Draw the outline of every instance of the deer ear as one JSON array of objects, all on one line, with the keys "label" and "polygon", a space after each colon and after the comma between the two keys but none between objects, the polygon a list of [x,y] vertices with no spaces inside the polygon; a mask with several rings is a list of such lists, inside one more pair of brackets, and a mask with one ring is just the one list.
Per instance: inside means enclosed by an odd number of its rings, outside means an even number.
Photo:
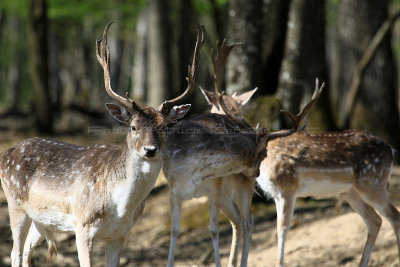
[{"label": "deer ear", "polygon": [[190,109],[191,108],[191,104],[185,104],[183,105],[175,106],[168,112],[167,119],[171,122],[175,122],[180,119],[183,118]]},{"label": "deer ear", "polygon": [[120,122],[125,123],[129,123],[131,116],[131,114],[122,106],[116,104],[106,103],[105,105],[111,116],[112,116],[117,120]]},{"label": "deer ear", "polygon": [[200,88],[200,89],[205,98],[210,105],[216,105],[217,107],[217,100],[214,93],[206,90],[201,87]]},{"label": "deer ear", "polygon": [[255,88],[255,89],[248,91],[240,95],[236,96],[232,96],[237,104],[242,105],[242,106],[246,104],[257,90],[259,88]]}]

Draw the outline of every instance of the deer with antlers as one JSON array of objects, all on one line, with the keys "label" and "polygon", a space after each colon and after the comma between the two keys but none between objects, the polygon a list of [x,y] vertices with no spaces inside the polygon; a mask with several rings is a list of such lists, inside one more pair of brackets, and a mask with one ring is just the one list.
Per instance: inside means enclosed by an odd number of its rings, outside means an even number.
[{"label": "deer with antlers", "polygon": [[[180,122],[175,125],[172,132],[167,136],[166,151],[163,156],[163,171],[168,181],[171,213],[171,235],[168,266],[173,266],[176,243],[180,228],[180,217],[182,201],[207,195],[209,202],[209,226],[214,252],[216,266],[221,266],[219,250],[218,220],[220,209],[229,218],[233,229],[233,236],[228,266],[237,266],[239,251],[239,244],[242,240],[241,266],[246,266],[250,243],[253,221],[250,208],[255,183],[255,179],[258,175],[260,162],[265,158],[267,141],[292,134],[298,129],[298,125],[303,119],[309,108],[296,115],[289,115],[297,123],[292,129],[269,133],[264,129],[257,131],[253,129],[239,113],[238,105],[247,102],[254,91],[235,97],[227,96],[221,93],[221,87],[225,65],[231,50],[239,44],[226,45],[226,40],[211,53],[214,73],[215,94],[202,90],[209,102],[213,100],[217,103],[213,113],[203,114]],[[321,92],[317,92],[309,106],[317,99]]]},{"label": "deer with antlers", "polygon": [[349,130],[342,132],[334,132],[317,134],[313,133],[298,133],[268,142],[268,156],[261,163],[259,176],[257,182],[267,195],[273,198],[276,204],[277,220],[278,251],[277,266],[284,266],[284,249],[286,237],[294,209],[296,198],[309,196],[322,197],[338,196],[345,199],[350,205],[362,218],[367,226],[368,234],[363,253],[360,262],[359,266],[367,266],[382,220],[377,212],[383,215],[390,223],[395,231],[400,256],[400,215],[398,211],[390,202],[387,194],[388,180],[390,176],[393,162],[392,148],[378,138],[368,133],[357,130]]},{"label": "deer with antlers", "polygon": [[105,88],[110,97],[120,104],[106,104],[106,108],[115,119],[130,126],[125,143],[122,147],[111,145],[96,145],[84,147],[48,139],[34,138],[23,141],[6,151],[0,159],[0,175],[2,184],[8,203],[13,241],[13,247],[11,255],[13,267],[30,266],[30,259],[33,248],[44,239],[48,241],[50,258],[56,249],[53,239],[53,232],[70,232],[75,233],[80,266],[91,266],[91,251],[94,238],[106,241],[106,266],[118,266],[120,250],[127,234],[144,208],[144,200],[152,188],[161,169],[162,153],[164,147],[166,126],[185,116],[191,105],[178,105],[194,90],[195,78],[199,63],[199,51],[203,43],[203,29],[199,30],[192,64],[187,78],[188,86],[183,94],[174,99],[166,101],[157,108],[149,107],[142,108],[127,96],[123,97],[115,93],[111,87],[110,76],[110,55],[107,45],[107,35],[111,22],[105,28],[102,39],[96,42],[96,51],[98,60],[104,70]]}]

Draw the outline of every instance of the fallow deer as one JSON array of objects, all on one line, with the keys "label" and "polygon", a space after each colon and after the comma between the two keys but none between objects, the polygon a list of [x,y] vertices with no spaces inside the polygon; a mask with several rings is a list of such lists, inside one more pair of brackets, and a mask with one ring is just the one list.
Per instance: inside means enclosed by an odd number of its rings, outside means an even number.
[{"label": "fallow deer", "polygon": [[0,159],[0,175],[2,184],[8,203],[13,241],[13,247],[11,255],[13,267],[30,266],[30,259],[33,248],[44,239],[48,241],[50,258],[56,248],[53,239],[53,232],[68,232],[75,233],[80,266],[91,266],[91,252],[94,239],[104,240],[106,244],[106,266],[118,266],[120,250],[127,234],[144,208],[144,201],[154,184],[161,168],[162,154],[165,138],[165,128],[184,116],[191,105],[178,105],[193,91],[199,62],[199,51],[203,43],[204,29],[199,30],[192,64],[187,78],[188,86],[184,93],[178,97],[164,102],[156,109],[152,107],[142,108],[127,96],[123,97],[113,91],[110,80],[110,53],[107,46],[107,33],[112,21],[105,28],[102,39],[96,41],[96,52],[98,60],[104,71],[105,88],[110,97],[122,105],[106,104],[106,108],[114,118],[123,123],[128,124],[130,128],[124,146],[106,145],[80,146],[49,139],[34,138],[23,141],[6,151]]},{"label": "fallow deer", "polygon": [[229,218],[233,229],[233,236],[228,266],[236,266],[238,258],[240,237],[243,236],[243,245],[241,259],[241,266],[246,266],[251,236],[253,222],[250,209],[255,180],[259,172],[259,165],[266,155],[265,148],[268,140],[292,134],[298,127],[309,107],[318,97],[320,92],[316,93],[307,108],[295,116],[290,115],[296,124],[294,128],[273,133],[266,133],[265,129],[255,132],[239,113],[238,104],[245,104],[254,92],[234,97],[223,95],[220,90],[225,66],[229,53],[237,44],[227,46],[225,39],[221,46],[217,46],[217,53],[213,51],[211,56],[214,70],[214,76],[215,94],[203,91],[209,102],[214,100],[217,104],[213,114],[203,114],[180,122],[175,125],[172,132],[167,136],[166,151],[163,156],[163,171],[168,181],[171,213],[171,235],[168,266],[174,266],[174,257],[176,244],[180,229],[180,214],[182,201],[207,195],[209,201],[210,229],[216,265],[221,267],[219,249],[218,218],[220,209]]},{"label": "fallow deer", "polygon": [[260,168],[260,175],[257,179],[258,184],[268,196],[273,197],[276,205],[277,219],[278,253],[277,266],[284,266],[284,249],[286,237],[294,209],[296,198],[310,196],[322,197],[331,196],[339,196],[347,201],[350,205],[363,219],[367,227],[368,232],[367,239],[359,266],[367,266],[382,220],[376,211],[383,215],[390,223],[394,229],[400,254],[400,215],[397,209],[390,203],[387,193],[388,180],[391,173],[393,158],[391,147],[378,138],[368,133],[357,130],[348,130],[343,132],[317,133],[298,133],[269,142],[267,147],[268,155],[262,162]]}]

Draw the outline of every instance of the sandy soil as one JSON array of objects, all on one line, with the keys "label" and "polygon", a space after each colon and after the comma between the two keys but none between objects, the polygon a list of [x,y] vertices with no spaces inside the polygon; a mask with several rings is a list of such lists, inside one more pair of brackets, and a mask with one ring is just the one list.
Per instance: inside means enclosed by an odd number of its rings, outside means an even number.
[{"label": "sandy soil", "polygon": [[[316,201],[312,199],[298,200],[292,226],[287,239],[285,259],[287,266],[357,266],[366,238],[366,228],[361,218],[345,204],[339,216],[334,208],[335,200]],[[128,235],[127,240],[121,255],[121,266],[165,266],[168,255],[169,241],[169,228],[170,224],[168,200],[168,189],[160,178],[159,183],[148,198],[144,212]],[[206,199],[185,202],[182,211],[182,229],[176,252],[176,266],[213,266],[213,255],[211,243],[208,232],[208,215]],[[249,266],[274,266],[276,258],[276,252],[275,209],[273,203],[264,199],[256,198],[253,205],[253,213],[255,220],[255,225],[249,258]],[[400,266],[395,236],[388,222],[384,219],[370,262],[370,266]],[[6,199],[0,189],[0,266],[10,266],[10,254],[12,246],[12,241]],[[78,266],[74,236],[66,234],[58,234],[56,240],[59,253],[57,257],[53,262],[53,266]],[[231,236],[231,228],[229,223],[221,214],[220,227],[220,248],[224,266],[226,264],[229,252]],[[400,167],[395,167],[392,177],[389,192],[394,204],[400,209]],[[34,266],[46,266],[47,247],[44,242],[34,252],[32,261]],[[104,266],[104,245],[101,241],[95,243],[94,252],[94,266]],[[11,137],[2,139],[0,143],[0,152],[16,142],[15,138]],[[64,138],[64,140],[81,143],[74,138]],[[82,142],[96,142],[92,138]]]}]

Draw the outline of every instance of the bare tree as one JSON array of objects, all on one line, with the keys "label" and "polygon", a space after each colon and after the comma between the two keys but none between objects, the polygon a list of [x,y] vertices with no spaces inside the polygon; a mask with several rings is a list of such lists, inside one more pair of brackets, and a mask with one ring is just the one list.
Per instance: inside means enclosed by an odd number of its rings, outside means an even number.
[{"label": "bare tree", "polygon": [[23,32],[16,29],[21,29],[21,22],[19,17],[11,14],[7,18],[7,27],[10,34],[10,42],[11,46],[9,52],[13,55],[13,59],[10,63],[7,73],[7,85],[5,86],[6,96],[5,94],[6,99],[7,111],[8,112],[14,113],[18,111],[19,99],[21,91],[21,73],[23,66],[23,55],[20,54],[18,43],[22,41]]},{"label": "bare tree", "polygon": [[[178,21],[177,25],[178,35],[178,52],[177,50],[178,72],[179,82],[174,90],[181,90],[185,87],[187,82],[185,78],[185,74],[187,73],[187,69],[190,62],[189,60],[193,50],[192,43],[196,35],[196,19],[194,10],[192,0],[186,0],[180,2],[180,9]],[[202,98],[196,97],[198,92],[196,91],[188,98],[188,102],[192,104],[191,111],[198,110],[196,103],[196,99],[200,99]],[[179,91],[173,93],[178,95]],[[205,102],[200,102],[203,104]]]},{"label": "bare tree", "polygon": [[331,92],[331,99],[337,113],[335,117],[342,128],[351,127],[371,131],[396,147],[400,147],[400,121],[396,106],[396,75],[390,43],[390,35],[384,37],[368,65],[365,69],[364,74],[361,78],[358,93],[354,101],[354,107],[351,114],[343,125],[339,120],[339,115],[349,95],[350,86],[358,64],[378,30],[388,17],[388,0],[373,0],[369,1],[355,0],[344,0],[339,2],[336,30],[336,39],[331,68],[332,78],[331,84],[334,88]]},{"label": "bare tree", "polygon": [[28,30],[29,34],[29,44],[30,66],[30,70],[33,88],[33,102],[36,122],[35,122],[37,130],[41,132],[52,132],[52,110],[50,98],[48,78],[48,55],[47,34],[48,30],[47,27],[48,23],[47,16],[47,0],[30,0],[29,19],[29,26]]},{"label": "bare tree", "polygon": [[263,83],[259,85],[263,89],[265,93],[271,94],[275,93],[278,87],[279,74],[284,53],[285,44],[289,12],[289,8],[291,0],[263,0],[262,17],[262,49]]},{"label": "bare tree", "polygon": [[149,0],[149,18],[149,28],[148,53],[149,57],[148,70],[148,105],[155,106],[159,104],[165,99],[169,98],[171,90],[171,84],[170,51],[171,29],[168,16],[168,0]]},{"label": "bare tree", "polygon": [[138,17],[136,28],[136,34],[134,52],[134,60],[132,68],[132,75],[133,79],[132,88],[132,92],[133,98],[137,100],[138,103],[144,103],[146,98],[147,84],[146,84],[148,57],[147,51],[148,31],[148,9],[144,9]]},{"label": "bare tree", "polygon": [[[309,98],[313,91],[313,84],[316,76],[322,80],[327,80],[327,64],[325,58],[325,1],[292,0],[291,3],[285,49],[279,80],[278,96],[282,102],[283,108],[293,112],[297,111],[304,100]],[[317,105],[318,113],[316,109],[311,116],[317,112],[319,116],[312,117],[310,125],[321,127],[325,130],[332,128],[332,124],[329,124],[329,111],[328,98],[329,94],[325,92],[321,100]]]},{"label": "bare tree", "polygon": [[262,13],[262,0],[243,1],[241,0],[229,0],[228,15],[228,38],[233,42],[242,42],[242,46],[232,51],[231,56],[227,65],[227,80],[226,91],[231,94],[235,92],[242,93],[253,87],[260,85],[262,80],[261,53]]}]

